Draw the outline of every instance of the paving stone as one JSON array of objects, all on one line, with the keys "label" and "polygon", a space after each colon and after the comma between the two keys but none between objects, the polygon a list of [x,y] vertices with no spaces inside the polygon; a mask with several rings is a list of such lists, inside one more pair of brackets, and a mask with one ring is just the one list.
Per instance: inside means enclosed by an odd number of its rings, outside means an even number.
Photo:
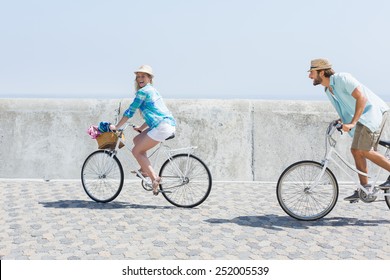
[{"label": "paving stone", "polygon": [[201,205],[193,209],[183,209],[172,206],[161,195],[156,197],[138,187],[124,189],[115,201],[104,204],[93,202],[86,195],[79,181],[54,181],[46,182],[19,180],[0,180],[0,260],[37,260],[41,259],[78,260],[181,259],[185,260],[200,259],[285,260],[338,260],[342,259],[361,260],[390,260],[390,211],[383,201],[370,204],[361,203],[350,204],[341,200],[352,190],[346,186],[340,186],[340,198],[334,210],[322,219],[312,222],[298,221],[286,215],[279,206],[274,195],[275,183],[222,183],[214,182],[210,197]]}]

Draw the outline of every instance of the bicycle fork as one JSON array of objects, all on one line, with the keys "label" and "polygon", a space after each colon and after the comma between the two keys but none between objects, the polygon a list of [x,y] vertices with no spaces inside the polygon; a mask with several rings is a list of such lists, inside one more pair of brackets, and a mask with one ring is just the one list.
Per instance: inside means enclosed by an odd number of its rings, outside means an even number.
[{"label": "bicycle fork", "polygon": [[324,159],[321,163],[323,167],[312,185],[309,186],[309,188],[307,188],[307,191],[312,189],[313,188],[314,188],[319,185],[320,182],[329,164],[329,160],[328,159]]}]

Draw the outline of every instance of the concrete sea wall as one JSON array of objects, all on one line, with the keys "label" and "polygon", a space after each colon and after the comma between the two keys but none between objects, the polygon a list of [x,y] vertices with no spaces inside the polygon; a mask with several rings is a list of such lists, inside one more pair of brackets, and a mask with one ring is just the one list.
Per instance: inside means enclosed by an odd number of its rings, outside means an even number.
[{"label": "concrete sea wall", "polygon": [[[208,165],[215,181],[276,181],[283,170],[293,162],[305,159],[320,161],[325,153],[324,136],[326,127],[330,121],[337,118],[337,114],[328,102],[298,101],[230,100],[166,100],[167,105],[176,117],[178,125],[176,138],[167,142],[170,147],[175,148],[190,146],[197,146],[196,154]],[[103,120],[114,122],[114,111],[121,100],[63,99],[0,99],[0,178],[80,179],[80,172],[84,159],[97,148],[96,142],[86,134],[86,128]],[[345,134],[339,137],[338,147],[342,154],[352,161],[349,150],[351,139]],[[126,152],[121,152],[119,157],[126,171],[130,170]],[[123,113],[132,100],[123,100],[121,108]],[[134,133],[130,128],[126,135],[129,146]],[[142,118],[137,114],[132,122],[140,124]],[[350,180],[341,173],[340,180]],[[337,168],[333,166],[331,170],[338,174]]]}]

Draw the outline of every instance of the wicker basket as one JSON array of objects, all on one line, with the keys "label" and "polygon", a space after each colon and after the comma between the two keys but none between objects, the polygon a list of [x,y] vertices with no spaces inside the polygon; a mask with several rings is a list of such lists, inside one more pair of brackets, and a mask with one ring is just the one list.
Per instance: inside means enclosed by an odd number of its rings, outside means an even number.
[{"label": "wicker basket", "polygon": [[[116,144],[118,137],[114,132],[105,132],[107,133],[103,133],[96,138],[96,139],[98,143],[98,148],[101,149],[115,149]],[[119,144],[119,148],[121,148],[125,145],[122,143],[121,143]]]}]

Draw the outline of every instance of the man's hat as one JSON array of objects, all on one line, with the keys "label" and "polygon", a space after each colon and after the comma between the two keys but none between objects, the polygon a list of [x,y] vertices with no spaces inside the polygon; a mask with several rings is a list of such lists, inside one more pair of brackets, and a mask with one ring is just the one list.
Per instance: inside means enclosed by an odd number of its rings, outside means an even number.
[{"label": "man's hat", "polygon": [[332,68],[332,64],[326,59],[322,58],[318,59],[315,59],[311,61],[311,66],[308,72],[315,70],[331,69]]}]

